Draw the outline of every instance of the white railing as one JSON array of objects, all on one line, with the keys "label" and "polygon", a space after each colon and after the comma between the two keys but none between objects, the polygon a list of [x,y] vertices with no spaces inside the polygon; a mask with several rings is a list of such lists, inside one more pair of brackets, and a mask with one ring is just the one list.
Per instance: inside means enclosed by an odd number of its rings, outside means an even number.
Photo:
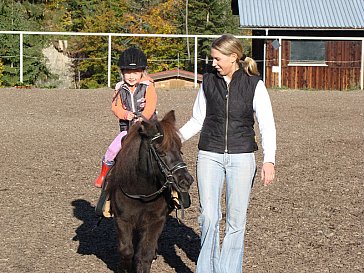
[{"label": "white railing", "polygon": [[[111,87],[111,53],[112,37],[135,37],[168,38],[189,38],[194,39],[194,84],[196,88],[198,86],[197,79],[197,66],[198,38],[216,38],[221,35],[194,35],[172,34],[141,34],[119,33],[103,33],[69,32],[55,32],[23,31],[0,31],[0,34],[18,34],[20,41],[20,82],[23,82],[23,35],[48,35],[71,36],[108,36],[108,87]],[[333,40],[356,41],[361,41],[362,45],[361,56],[360,81],[360,89],[363,90],[364,86],[364,37],[318,37],[296,36],[273,36],[269,35],[261,36],[240,36],[236,35],[237,38],[248,39],[262,39],[273,40],[277,39],[281,45],[282,40]],[[278,70],[279,87],[281,87],[281,67],[282,53],[279,49],[278,54],[279,61]],[[265,57],[263,63],[263,80],[265,77]]]}]

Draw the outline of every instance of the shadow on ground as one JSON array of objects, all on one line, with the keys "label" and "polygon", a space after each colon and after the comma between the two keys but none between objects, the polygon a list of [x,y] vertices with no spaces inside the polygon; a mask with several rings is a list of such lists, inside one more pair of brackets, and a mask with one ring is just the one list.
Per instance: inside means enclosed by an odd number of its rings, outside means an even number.
[{"label": "shadow on ground", "polygon": [[198,235],[193,229],[180,222],[175,218],[168,215],[166,224],[159,241],[159,255],[163,257],[166,263],[178,273],[190,273],[195,272],[185,264],[176,249],[180,249],[186,255],[189,260],[196,264],[199,252],[200,246],[200,239]]},{"label": "shadow on ground", "polygon": [[79,242],[79,246],[77,252],[82,255],[94,255],[100,259],[106,264],[108,268],[114,272],[116,272],[118,258],[117,247],[117,240],[116,231],[113,220],[105,218],[97,225],[99,220],[95,213],[95,207],[91,205],[89,201],[78,199],[72,202],[74,216],[83,222],[75,231],[76,235],[72,239]]},{"label": "shadow on ground", "polygon": [[[84,222],[76,229],[73,240],[79,242],[79,246],[77,252],[82,255],[94,255],[103,261],[112,272],[117,272],[117,267],[119,256],[117,250],[117,234],[113,219],[104,219],[98,224],[99,219],[95,216],[95,207],[90,204],[90,202],[82,199],[72,201],[74,217]],[[180,222],[175,218],[168,216],[166,224],[159,241],[158,259],[162,259],[178,273],[191,273],[194,271],[184,263],[175,249],[179,249],[185,253],[189,260],[196,264],[200,243],[199,236],[195,233],[193,229]]]}]

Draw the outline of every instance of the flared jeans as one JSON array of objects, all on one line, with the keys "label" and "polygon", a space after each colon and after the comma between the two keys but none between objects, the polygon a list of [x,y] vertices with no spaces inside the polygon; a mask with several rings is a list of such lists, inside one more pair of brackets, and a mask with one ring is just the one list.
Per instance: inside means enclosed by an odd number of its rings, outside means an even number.
[{"label": "flared jeans", "polygon": [[[201,248],[196,269],[196,273],[241,273],[243,263],[244,237],[248,204],[253,181],[256,171],[255,153],[227,154],[229,153],[221,154],[199,150],[197,161],[197,178],[200,202],[200,213],[199,220],[201,235]],[[221,200],[224,186],[226,183],[226,210],[225,233],[222,244],[220,244],[220,230],[219,226],[222,216]]]}]

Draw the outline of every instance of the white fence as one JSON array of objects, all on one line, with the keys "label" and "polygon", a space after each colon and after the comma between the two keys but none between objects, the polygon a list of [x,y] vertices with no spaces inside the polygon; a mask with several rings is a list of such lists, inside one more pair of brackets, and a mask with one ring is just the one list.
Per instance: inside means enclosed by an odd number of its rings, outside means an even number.
[{"label": "white fence", "polygon": [[[158,38],[156,37],[165,38],[188,38],[194,40],[194,84],[196,88],[198,84],[197,81],[198,41],[199,38],[216,38],[221,35],[189,35],[155,34],[141,34],[119,33],[93,33],[71,32],[48,32],[26,31],[0,31],[0,34],[18,34],[20,42],[19,54],[20,58],[20,82],[23,82],[23,35],[48,35],[71,36],[104,36],[108,37],[108,87],[111,87],[111,61],[112,37],[143,37]],[[364,83],[364,37],[316,37],[294,36],[271,36],[268,35],[264,36],[236,36],[237,38],[248,39],[278,40],[281,45],[283,40],[333,40],[356,41],[361,41],[362,47],[361,51],[360,88],[363,91]],[[277,71],[278,75],[278,82],[280,88],[281,86],[281,62],[282,56],[281,47],[279,47],[278,56],[279,63]],[[266,50],[264,50],[263,68],[263,79],[265,79],[265,54]]]}]

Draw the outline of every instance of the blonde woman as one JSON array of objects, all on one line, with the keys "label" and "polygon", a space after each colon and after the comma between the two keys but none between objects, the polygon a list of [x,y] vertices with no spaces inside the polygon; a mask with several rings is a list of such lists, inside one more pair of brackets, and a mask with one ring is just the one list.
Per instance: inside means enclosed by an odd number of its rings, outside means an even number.
[{"label": "blonde woman", "polygon": [[[211,48],[212,65],[216,71],[204,75],[202,84],[193,107],[193,116],[180,130],[180,136],[184,142],[201,130],[198,147],[197,170],[197,176],[200,204],[201,249],[196,268],[196,273],[242,273],[245,225],[249,198],[256,171],[255,152],[258,148],[255,138],[254,125],[254,115],[258,122],[261,134],[264,159],[262,167],[261,178],[265,185],[272,183],[275,173],[276,129],[270,100],[266,87],[260,79],[255,61],[249,57],[240,63],[243,53],[243,46],[239,39],[229,34],[225,34],[213,41]],[[226,211],[225,234],[222,245],[220,245],[219,224],[222,217],[221,208],[221,198],[225,180],[226,184]]]}]

